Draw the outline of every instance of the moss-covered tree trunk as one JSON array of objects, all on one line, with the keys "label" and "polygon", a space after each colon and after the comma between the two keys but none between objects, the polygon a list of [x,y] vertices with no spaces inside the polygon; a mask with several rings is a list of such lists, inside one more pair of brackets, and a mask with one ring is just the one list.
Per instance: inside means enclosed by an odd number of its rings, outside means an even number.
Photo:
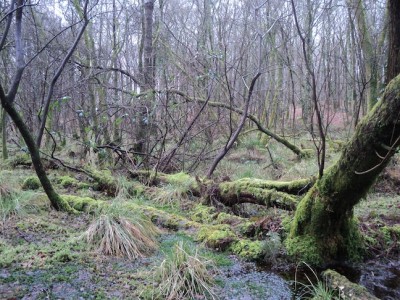
[{"label": "moss-covered tree trunk", "polygon": [[345,147],[340,158],[314,185],[298,205],[286,244],[289,254],[298,255],[303,259],[312,263],[320,264],[338,259],[356,258],[362,254],[362,238],[358,230],[357,224],[353,217],[353,208],[366,194],[377,177],[387,164],[400,144],[400,74],[388,84],[383,99],[377,103],[374,107],[358,126],[353,137]]}]

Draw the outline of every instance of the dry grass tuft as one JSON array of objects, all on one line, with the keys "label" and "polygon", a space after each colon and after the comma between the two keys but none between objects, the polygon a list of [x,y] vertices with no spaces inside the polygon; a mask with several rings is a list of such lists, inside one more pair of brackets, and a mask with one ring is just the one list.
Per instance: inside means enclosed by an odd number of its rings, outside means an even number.
[{"label": "dry grass tuft", "polygon": [[158,246],[156,238],[159,232],[157,228],[147,219],[144,216],[136,214],[135,217],[127,217],[115,211],[103,211],[97,216],[83,235],[87,242],[97,248],[98,251],[106,255],[119,256],[125,257],[133,260],[144,257],[154,251]]},{"label": "dry grass tuft", "polygon": [[161,187],[153,187],[148,189],[148,195],[151,200],[156,203],[160,205],[178,206],[189,199],[190,191],[190,186],[184,184],[180,185],[176,184],[167,184]]},{"label": "dry grass tuft", "polygon": [[164,299],[168,300],[177,299],[217,299],[214,289],[214,280],[208,269],[210,268],[216,269],[211,261],[204,258],[198,254],[197,250],[192,254],[185,248],[184,244],[181,242],[174,246],[172,252],[161,264],[157,270],[157,278],[159,285],[155,288],[153,296],[154,299]]}]

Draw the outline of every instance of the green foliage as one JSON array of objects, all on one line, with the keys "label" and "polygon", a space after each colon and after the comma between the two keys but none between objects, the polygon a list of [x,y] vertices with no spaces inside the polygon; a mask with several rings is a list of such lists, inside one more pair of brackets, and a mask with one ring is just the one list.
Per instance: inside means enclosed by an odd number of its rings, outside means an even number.
[{"label": "green foliage", "polygon": [[145,187],[138,182],[132,181],[128,179],[124,176],[119,176],[116,181],[117,181],[116,190],[116,198],[114,199],[123,200],[129,200],[133,197],[138,197],[142,195],[144,193]]},{"label": "green foliage", "polygon": [[90,212],[95,209],[102,208],[105,204],[105,202],[96,200],[92,198],[88,197],[82,197],[71,195],[62,195],[61,197],[67,202],[71,205],[71,207],[78,211],[83,211]]},{"label": "green foliage", "polygon": [[172,253],[168,254],[156,271],[156,275],[155,279],[158,284],[154,288],[152,292],[152,299],[197,299],[200,297],[203,299],[217,299],[214,289],[214,281],[213,277],[210,273],[209,269],[215,269],[213,262],[199,255],[197,249],[194,251],[189,249],[184,243],[181,242],[174,245]]},{"label": "green foliage", "polygon": [[158,204],[172,206],[176,206],[189,199],[192,191],[197,185],[195,178],[185,173],[182,172],[174,174],[163,174],[163,184],[159,187],[154,187],[148,190],[148,197]]},{"label": "green foliage", "polygon": [[62,186],[62,187],[66,188],[79,185],[78,184],[78,181],[76,179],[69,176],[63,176],[56,178],[56,182]]},{"label": "green foliage", "polygon": [[58,251],[53,255],[52,259],[56,262],[60,262],[64,263],[67,262],[72,261],[77,258],[77,255],[70,251],[70,249],[61,249],[63,250]]},{"label": "green foliage", "polygon": [[230,248],[232,252],[244,259],[249,260],[259,260],[264,258],[266,251],[266,245],[265,241],[253,241],[245,239],[244,240],[240,240],[233,243]]},{"label": "green foliage", "polygon": [[286,239],[285,244],[287,251],[289,255],[294,256],[298,259],[303,260],[310,263],[314,265],[318,265],[324,263],[324,261],[320,254],[322,253],[318,247],[318,242],[316,238],[312,236],[306,235],[299,236],[293,237]]},{"label": "green foliage", "polygon": [[203,205],[199,204],[200,205],[196,205],[191,211],[190,214],[190,218],[194,221],[204,223],[212,223],[212,221],[216,218],[217,214],[215,207]]},{"label": "green foliage", "polygon": [[22,189],[25,190],[36,190],[40,188],[41,186],[41,184],[37,176],[28,176],[24,181],[22,185]]},{"label": "green foliage", "polygon": [[22,166],[30,166],[32,163],[30,155],[28,153],[24,153],[22,154],[18,154],[13,157],[12,157],[7,160],[7,164],[14,168],[21,165]]},{"label": "green foliage", "polygon": [[279,253],[282,251],[283,246],[282,241],[280,235],[276,232],[270,232],[267,234],[267,238],[265,242],[264,253],[265,251],[264,256],[267,261],[274,262]]},{"label": "green foliage", "polygon": [[[342,299],[338,295],[338,291],[333,290],[327,283],[326,281],[321,281],[318,276],[315,270],[312,269],[308,264],[303,262],[311,272],[315,279],[310,278],[306,273],[305,276],[307,279],[308,283],[302,283],[295,280],[295,289],[299,293],[295,295],[300,299],[324,300],[338,300]],[[297,270],[296,272],[296,278],[297,276]]]},{"label": "green foliage", "polygon": [[3,223],[10,217],[16,215],[22,215],[33,208],[33,204],[31,204],[32,200],[36,196],[33,192],[29,191],[7,191],[7,194],[2,194],[5,193],[1,191],[1,185],[0,188],[0,214]]},{"label": "green foliage", "polygon": [[217,250],[222,251],[226,250],[237,238],[236,234],[232,230],[229,225],[225,224],[220,225],[206,225],[200,228],[197,234],[197,239],[204,242],[206,246]]},{"label": "green foliage", "polygon": [[117,179],[116,181],[109,170],[101,170],[101,171],[93,169],[87,169],[86,171],[89,175],[89,176],[93,178],[96,183],[97,184],[96,189],[103,191],[110,195],[114,196],[117,194],[118,184]]}]

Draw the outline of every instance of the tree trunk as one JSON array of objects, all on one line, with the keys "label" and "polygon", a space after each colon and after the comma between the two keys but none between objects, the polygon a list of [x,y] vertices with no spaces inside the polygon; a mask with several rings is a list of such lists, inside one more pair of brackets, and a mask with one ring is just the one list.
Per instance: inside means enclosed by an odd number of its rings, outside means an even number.
[{"label": "tree trunk", "polygon": [[391,80],[398,74],[400,73],[400,1],[396,0],[388,0],[388,10],[390,11],[389,24],[389,49],[386,79],[387,84]]},{"label": "tree trunk", "polygon": [[400,76],[396,76],[386,88],[383,98],[359,124],[353,137],[345,147],[340,158],[314,185],[298,205],[286,244],[289,254],[298,255],[302,259],[315,264],[327,263],[339,259],[356,259],[361,257],[363,246],[362,237],[358,230],[357,223],[353,216],[353,207],[365,196],[377,177],[387,164],[396,151],[400,143],[400,126],[398,126],[400,119]]},{"label": "tree trunk", "polygon": [[6,160],[8,158],[7,139],[7,129],[6,131],[7,123],[7,115],[4,109],[1,109],[1,121],[0,119],[1,124],[2,140],[2,156],[3,160]]},{"label": "tree trunk", "polygon": [[363,0],[347,0],[348,6],[354,11],[356,24],[357,24],[358,34],[361,45],[362,50],[364,57],[364,61],[366,72],[367,80],[369,81],[368,102],[368,110],[371,110],[377,101],[379,77],[378,73],[377,58],[374,50],[374,46],[372,40],[371,34],[368,27],[365,6]]},{"label": "tree trunk", "polygon": [[143,79],[143,84],[140,91],[146,93],[143,103],[139,110],[137,142],[134,148],[135,151],[146,154],[144,157],[144,164],[146,167],[148,158],[147,156],[148,152],[148,138],[152,129],[151,119],[151,112],[154,101],[155,73],[155,65],[153,41],[153,24],[154,0],[145,0],[143,3],[143,12],[141,49],[139,53],[142,53],[141,64],[141,71]]},{"label": "tree trunk", "polygon": [[21,134],[27,146],[31,156],[33,166],[45,192],[49,199],[52,205],[55,209],[70,212],[75,212],[66,201],[62,199],[54,189],[46,173],[40,157],[39,149],[29,129],[12,104],[11,104],[9,100],[8,102],[3,90],[0,90],[0,95],[1,103],[4,109],[9,115],[17,127]]}]

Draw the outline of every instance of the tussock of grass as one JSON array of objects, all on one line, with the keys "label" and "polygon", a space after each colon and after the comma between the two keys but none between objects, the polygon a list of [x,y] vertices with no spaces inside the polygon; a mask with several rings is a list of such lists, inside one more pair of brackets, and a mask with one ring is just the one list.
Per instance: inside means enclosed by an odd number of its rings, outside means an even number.
[{"label": "tussock of grass", "polygon": [[191,182],[179,184],[167,184],[159,188],[153,187],[148,190],[148,195],[151,200],[157,204],[162,205],[177,206],[183,201],[188,200],[190,194],[191,186]]},{"label": "tussock of grass", "polygon": [[177,299],[217,299],[213,286],[215,281],[209,271],[209,268],[215,268],[212,261],[206,259],[199,255],[197,250],[192,254],[181,241],[174,246],[171,254],[166,257],[157,270],[156,274],[159,285],[154,288],[153,295],[153,299],[164,299],[168,300]]},{"label": "tussock of grass", "polygon": [[154,251],[158,246],[156,238],[158,230],[151,222],[143,216],[137,213],[133,216],[126,216],[114,205],[107,209],[99,212],[83,236],[89,244],[93,245],[98,251],[106,255],[126,257],[133,260],[144,257]]},{"label": "tussock of grass", "polygon": [[0,214],[2,226],[11,216],[19,215],[23,214],[27,209],[33,206],[29,204],[35,194],[34,192],[30,191],[22,191],[17,188],[17,184],[11,180],[7,179],[7,174],[0,173]]},{"label": "tussock of grass", "polygon": [[[307,278],[308,283],[304,283],[298,282],[295,277],[295,290],[300,291],[296,296],[300,299],[307,299],[330,300],[340,300],[341,298],[338,292],[329,287],[326,281],[320,280],[315,270],[314,270],[306,263],[304,263],[311,272],[314,277],[314,281],[307,275],[305,274],[306,280]],[[296,278],[297,276],[297,270],[296,272]]]}]

